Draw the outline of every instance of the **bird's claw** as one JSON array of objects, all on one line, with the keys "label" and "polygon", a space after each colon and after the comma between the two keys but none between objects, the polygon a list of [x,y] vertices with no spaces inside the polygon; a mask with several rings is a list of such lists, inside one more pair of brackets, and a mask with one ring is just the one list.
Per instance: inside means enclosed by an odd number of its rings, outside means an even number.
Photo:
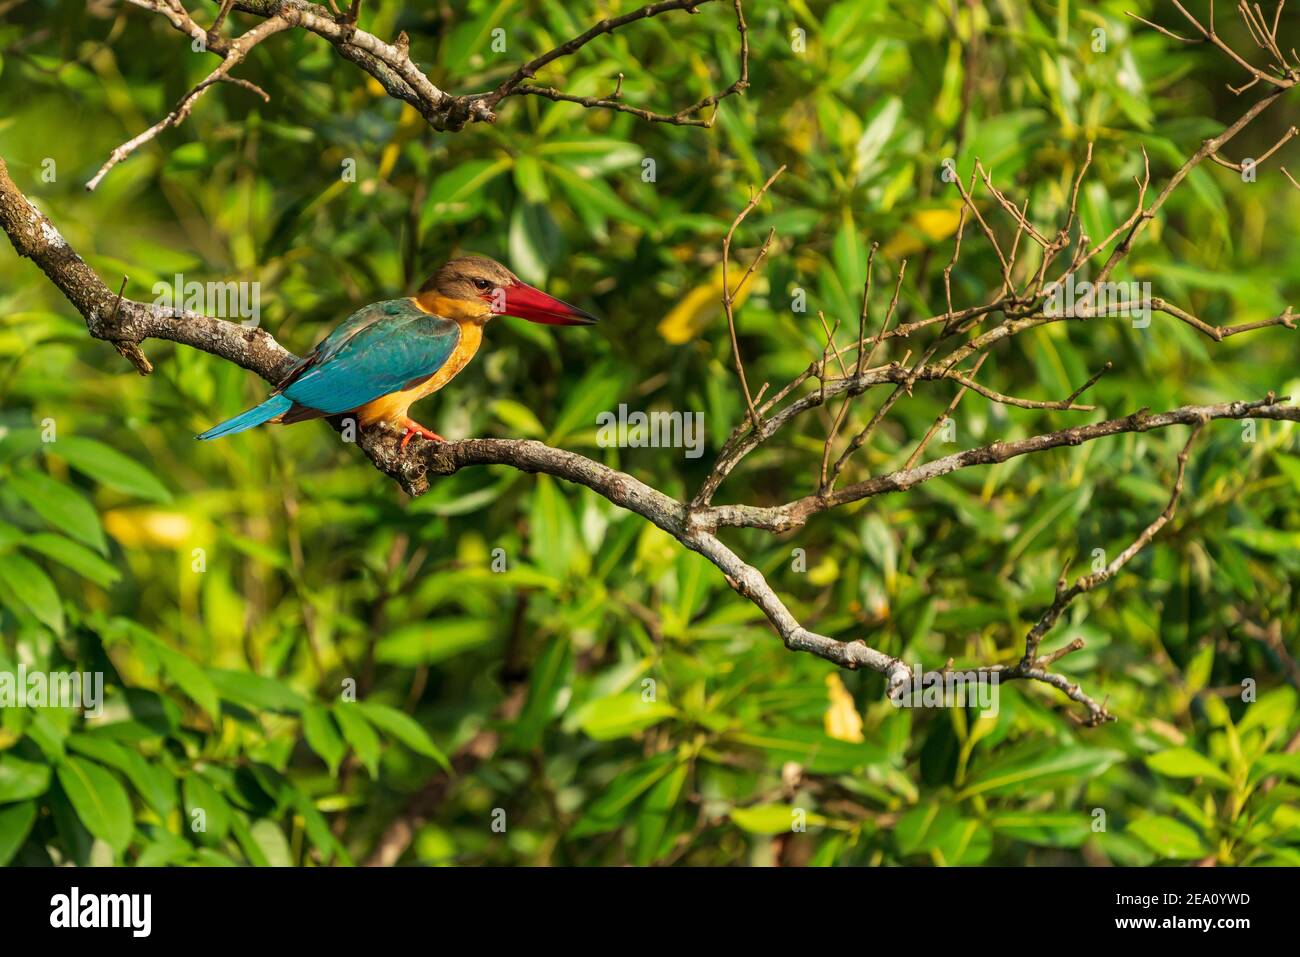
[{"label": "bird's claw", "polygon": [[427,440],[443,443],[448,442],[445,438],[419,424],[412,420],[408,419],[402,423],[404,434],[399,445],[399,452],[404,451],[413,436],[418,435]]}]

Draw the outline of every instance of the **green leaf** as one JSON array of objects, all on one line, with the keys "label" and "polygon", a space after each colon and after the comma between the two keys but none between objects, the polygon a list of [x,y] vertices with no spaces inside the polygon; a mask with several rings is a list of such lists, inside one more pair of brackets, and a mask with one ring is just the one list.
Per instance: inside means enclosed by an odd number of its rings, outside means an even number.
[{"label": "green leaf", "polygon": [[855,172],[863,178],[873,172],[881,152],[890,141],[902,112],[902,102],[896,97],[888,97],[882,104],[856,144],[854,166]]},{"label": "green leaf", "polygon": [[117,491],[155,502],[168,502],[172,499],[169,491],[148,469],[102,442],[82,437],[69,437],[44,445],[46,453],[60,456],[76,469],[91,478]]},{"label": "green leaf", "polygon": [[41,472],[23,470],[12,473],[6,483],[34,512],[47,522],[77,540],[93,548],[101,554],[107,554],[107,542],[94,507],[81,493]]},{"label": "green leaf", "polygon": [[555,419],[552,429],[546,440],[548,444],[557,445],[581,430],[594,430],[599,412],[612,410],[624,388],[624,377],[620,369],[609,362],[602,362],[590,369],[572,389],[562,410]]},{"label": "green leaf", "polygon": [[340,764],[345,754],[346,747],[328,710],[315,704],[306,706],[302,714],[302,721],[304,737],[311,748],[327,765],[332,776],[336,776]]},{"label": "green leaf", "polygon": [[375,654],[378,661],[409,667],[435,664],[492,641],[498,627],[492,621],[480,619],[439,619],[432,622],[416,622],[401,627],[377,642]]},{"label": "green leaf", "polygon": [[289,867],[293,865],[292,855],[286,837],[278,824],[270,819],[262,818],[253,822],[248,831],[252,840],[261,851],[267,866],[278,867]]},{"label": "green leaf", "polygon": [[1213,224],[1224,237],[1229,234],[1229,215],[1224,195],[1214,177],[1203,167],[1195,167],[1188,173],[1187,182],[1193,193],[1201,200],[1205,212],[1209,214],[1207,225]]},{"label": "green leaf", "polygon": [[531,155],[524,153],[516,158],[513,171],[515,183],[526,200],[530,202],[545,203],[550,197],[541,163]]},{"label": "green leaf", "polygon": [[281,139],[296,143],[309,143],[315,140],[318,134],[316,129],[306,126],[281,123],[264,119],[260,123],[261,129]]},{"label": "green leaf", "polygon": [[39,566],[21,554],[12,552],[0,554],[0,582],[18,605],[32,614],[36,619],[59,635],[64,633],[64,617],[60,597],[52,581]]},{"label": "green leaf", "polygon": [[1198,694],[1208,683],[1213,672],[1214,652],[1214,643],[1206,641],[1189,659],[1184,667],[1184,680],[1187,694],[1192,695]]},{"label": "green leaf", "polygon": [[913,808],[904,813],[898,820],[893,830],[893,836],[900,853],[904,855],[910,855],[927,848],[926,838],[935,822],[944,814],[954,815],[958,812],[951,808],[944,808],[935,803],[928,803]]},{"label": "green leaf", "polygon": [[586,704],[575,713],[574,720],[584,733],[596,740],[611,740],[632,735],[654,725],[676,713],[671,705],[658,701],[643,701],[640,694],[632,692],[596,699]]},{"label": "green leaf", "polygon": [[1280,452],[1275,452],[1273,458],[1280,471],[1288,477],[1296,491],[1300,491],[1300,459]]},{"label": "green leaf", "polygon": [[195,839],[202,843],[213,845],[221,843],[229,832],[232,820],[232,811],[229,804],[208,779],[200,773],[194,772],[185,776],[182,782],[182,796],[186,810],[185,830],[195,835]]},{"label": "green leaf", "polygon": [[367,769],[372,779],[377,778],[380,753],[380,740],[374,729],[361,715],[353,703],[344,702],[335,706],[332,711],[342,731],[344,738],[353,749],[358,758]]},{"label": "green leaf", "polygon": [[238,863],[225,854],[210,848],[199,848],[195,853],[196,862],[201,866],[208,867],[238,867]]},{"label": "green leaf", "polygon": [[939,863],[945,866],[976,866],[983,863],[992,852],[992,830],[978,819],[964,818],[957,821],[943,832],[935,847]]},{"label": "green leaf", "polygon": [[1154,815],[1133,821],[1126,829],[1158,854],[1166,858],[1178,860],[1200,859],[1208,855],[1208,849],[1195,831],[1184,824],[1170,817]]},{"label": "green leaf", "polygon": [[11,429],[0,428],[0,464],[12,462],[32,454],[44,444],[41,431],[34,428],[25,428]]},{"label": "green leaf", "polygon": [[506,21],[514,12],[510,4],[493,4],[487,6],[476,16],[466,15],[458,18],[447,42],[443,48],[444,54],[440,66],[451,75],[462,75],[472,64],[472,58],[479,56],[490,49],[492,31],[498,24]]},{"label": "green leaf", "polygon": [[156,655],[163,670],[169,679],[196,703],[211,719],[219,718],[220,704],[217,685],[201,667],[186,655],[157,638],[136,633],[135,637],[144,640]]},{"label": "green leaf", "polygon": [[260,709],[288,713],[298,713],[305,707],[306,701],[299,693],[276,680],[252,673],[219,669],[209,669],[207,674],[221,696],[245,707],[256,710]]},{"label": "green leaf", "polygon": [[900,818],[894,829],[894,836],[902,855],[925,853],[934,863],[946,866],[969,866],[982,863],[992,851],[992,831],[982,821],[964,816],[952,805],[925,804],[910,810]]},{"label": "green leaf", "polygon": [[254,836],[249,821],[249,816],[240,810],[233,810],[231,820],[231,831],[240,847],[244,851],[248,864],[254,867],[270,867],[270,861],[259,842]]},{"label": "green leaf", "polygon": [[555,636],[549,640],[533,667],[529,683],[527,700],[514,727],[515,742],[522,749],[531,749],[540,744],[544,730],[554,717],[556,703],[561,690],[567,682],[572,666],[571,646],[569,640],[562,636]]},{"label": "green leaf", "polygon": [[996,813],[989,822],[995,831],[1021,842],[1050,847],[1079,847],[1091,833],[1090,819],[1085,815],[1073,812],[1034,812],[1009,811]]},{"label": "green leaf", "polygon": [[426,233],[431,226],[441,223],[460,222],[473,216],[483,201],[486,186],[493,180],[512,166],[513,161],[509,157],[496,160],[470,160],[457,163],[452,169],[438,177],[435,181],[421,211],[420,234]]},{"label": "green leaf", "polygon": [[668,774],[657,781],[644,800],[636,822],[636,842],[635,861],[640,866],[646,866],[669,851],[672,837],[668,831],[670,821],[681,800],[690,765],[684,762],[679,764]]},{"label": "green leaf", "polygon": [[81,757],[68,756],[56,769],[59,782],[81,821],[92,835],[104,841],[120,856],[130,843],[134,828],[132,808],[126,791],[111,772],[99,765]]},{"label": "green leaf", "polygon": [[767,753],[770,763],[778,767],[787,762],[797,762],[812,774],[837,774],[887,762],[887,753],[877,745],[844,741],[828,737],[820,727],[793,725],[733,734],[730,739],[739,744],[760,749]]},{"label": "green leaf", "polygon": [[1284,729],[1295,711],[1297,703],[1297,694],[1295,689],[1287,684],[1264,693],[1254,703],[1250,704],[1244,716],[1237,726],[1238,733],[1242,735],[1255,728],[1272,729]]},{"label": "green leaf", "polygon": [[645,762],[632,765],[620,773],[602,789],[597,797],[588,806],[570,833],[573,838],[608,832],[623,823],[623,817],[633,803],[672,770],[676,762],[675,755],[667,753],[656,756]]},{"label": "green leaf", "polygon": [[516,204],[511,218],[507,239],[511,263],[515,271],[526,281],[535,284],[542,284],[559,258],[561,241],[558,228],[544,205],[523,202]]},{"label": "green leaf", "polygon": [[1180,778],[1203,778],[1226,787],[1232,787],[1232,781],[1225,772],[1201,754],[1190,748],[1180,747],[1170,749],[1147,757],[1146,762],[1153,770],[1167,777]]},{"label": "green leaf", "polygon": [[33,741],[52,764],[56,764],[64,758],[64,743],[67,734],[66,719],[71,713],[65,711],[61,712],[53,709],[38,709],[29,711],[30,716],[26,730],[28,738]]},{"label": "green leaf", "polygon": [[1280,556],[1293,555],[1300,550],[1300,532],[1266,528],[1256,528],[1238,526],[1227,529],[1227,536],[1256,552],[1271,556]]},{"label": "green leaf", "polygon": [[333,858],[344,866],[352,866],[353,862],[346,849],[333,834],[327,821],[310,797],[295,788],[291,792],[291,803],[302,817],[305,830],[310,840],[320,853],[322,862],[328,865]]},{"label": "green leaf", "polygon": [[1271,775],[1283,775],[1300,782],[1300,753],[1283,753],[1281,754],[1266,754],[1257,759],[1254,770],[1257,771],[1256,777],[1262,778]]},{"label": "green leaf", "polygon": [[120,744],[104,736],[77,733],[69,736],[66,743],[70,749],[124,774],[135,789],[163,819],[167,818],[176,807],[175,780],[161,767],[148,761],[134,749]]},{"label": "green leaf", "polygon": [[167,158],[168,166],[176,170],[197,169],[204,168],[208,162],[208,153],[206,144],[200,141],[183,144],[169,151]]},{"label": "green leaf", "polygon": [[[729,813],[731,820],[742,829],[751,833],[766,835],[773,835],[792,832],[792,828],[799,820],[798,813],[801,809],[785,804],[765,804],[742,808],[733,808]],[[825,826],[826,818],[822,815],[806,813],[802,823],[818,826]]]},{"label": "green leaf", "polygon": [[654,221],[619,197],[611,184],[603,180],[585,178],[559,165],[548,165],[548,170],[559,183],[573,205],[581,210],[588,210],[595,214],[594,219],[602,220],[608,218],[632,225],[641,230],[652,233],[657,230]]},{"label": "green leaf", "polygon": [[22,846],[31,830],[37,814],[36,802],[28,801],[0,808],[0,867],[6,866]]},{"label": "green leaf", "polygon": [[0,754],[0,804],[27,800],[44,794],[49,787],[51,772],[48,765],[27,761],[12,754]]},{"label": "green leaf", "polygon": [[134,864],[138,867],[161,867],[188,862],[194,856],[195,848],[183,839],[160,828],[146,826],[141,830],[147,830],[148,838],[142,842],[140,852]]},{"label": "green leaf", "polygon": [[513,433],[521,437],[540,438],[545,435],[545,430],[533,411],[521,403],[510,399],[498,399],[491,404],[492,412]]},{"label": "green leaf", "polygon": [[89,549],[65,537],[52,533],[42,532],[26,536],[21,541],[22,547],[56,561],[105,589],[121,578],[119,570]]},{"label": "green leaf", "polygon": [[538,156],[556,160],[579,175],[588,178],[639,164],[645,156],[644,150],[630,141],[579,135],[575,137],[549,137],[534,148]]},{"label": "green leaf", "polygon": [[417,753],[435,760],[447,771],[451,772],[451,765],[445,754],[434,744],[425,729],[409,715],[397,709],[381,704],[366,702],[357,702],[356,707],[364,717],[377,727],[386,732]]},{"label": "green leaf", "polygon": [[835,268],[835,276],[842,285],[855,292],[862,284],[865,278],[867,252],[856,224],[851,207],[845,205],[841,212],[841,223],[832,244],[832,252]]},{"label": "green leaf", "polygon": [[568,501],[555,479],[547,475],[538,475],[535,484],[529,521],[529,552],[534,564],[559,578],[565,576],[573,564],[579,545],[577,526]]},{"label": "green leaf", "polygon": [[1018,756],[1009,760],[996,761],[979,769],[970,779],[968,784],[954,799],[960,801],[977,794],[997,794],[1013,792],[1030,785],[1040,789],[1065,781],[1079,781],[1098,775],[1123,758],[1122,752],[1087,748],[1072,748],[1067,750],[1051,749],[1026,757]]}]

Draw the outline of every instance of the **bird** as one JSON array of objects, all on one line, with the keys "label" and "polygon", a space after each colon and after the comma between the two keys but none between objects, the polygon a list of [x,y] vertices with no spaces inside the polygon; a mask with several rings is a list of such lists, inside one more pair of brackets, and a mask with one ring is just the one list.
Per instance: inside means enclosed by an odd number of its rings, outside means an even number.
[{"label": "bird", "polygon": [[504,265],[482,255],[467,255],[448,261],[423,283],[414,296],[367,304],[343,321],[279,381],[273,394],[260,404],[196,436],[203,441],[239,433],[267,422],[286,424],[340,414],[353,414],[362,429],[379,423],[403,434],[398,451],[404,451],[414,435],[436,443],[448,440],[408,417],[409,406],[441,389],[465,367],[481,346],[485,324],[496,315],[507,315],[547,325],[591,325],[599,319],[522,281]]}]

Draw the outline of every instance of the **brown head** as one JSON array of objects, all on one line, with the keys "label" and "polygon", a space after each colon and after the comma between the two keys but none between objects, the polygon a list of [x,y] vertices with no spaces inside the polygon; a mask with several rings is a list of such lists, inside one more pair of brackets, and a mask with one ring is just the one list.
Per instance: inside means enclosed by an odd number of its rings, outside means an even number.
[{"label": "brown head", "polygon": [[467,318],[486,319],[496,314],[509,315],[544,324],[565,325],[587,325],[598,321],[595,316],[551,296],[522,281],[507,268],[494,260],[478,255],[468,255],[447,262],[421,286],[416,298],[422,306],[431,312],[451,318]]}]

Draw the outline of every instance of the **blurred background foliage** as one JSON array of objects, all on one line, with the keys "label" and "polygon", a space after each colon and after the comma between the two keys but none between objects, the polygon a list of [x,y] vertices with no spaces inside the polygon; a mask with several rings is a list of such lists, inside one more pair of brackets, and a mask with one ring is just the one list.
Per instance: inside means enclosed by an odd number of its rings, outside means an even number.
[{"label": "blurred background foliage", "polygon": [[[1179,516],[1108,589],[1078,602],[1044,648],[1081,636],[1088,646],[1059,664],[1122,717],[1104,729],[1078,730],[1061,695],[1042,686],[1004,685],[996,717],[959,709],[900,712],[882,699],[882,680],[792,653],[704,560],[588,491],[506,469],[465,469],[414,502],[316,422],[198,446],[191,436],[263,396],[266,386],[230,363],[165,343],[144,343],[157,371],[143,380],[85,326],[46,278],[3,246],[0,277],[0,669],[103,670],[105,714],[7,707],[0,714],[0,863],[342,864],[384,853],[406,864],[993,864],[1300,863],[1295,652],[1300,534],[1300,467],[1288,424],[1217,422],[1196,447]],[[784,383],[823,349],[819,312],[854,334],[868,246],[878,241],[877,288],[889,287],[904,257],[903,320],[940,313],[958,206],[940,167],[950,157],[967,178],[977,156],[1041,226],[1055,231],[1089,140],[1097,146],[1079,206],[1088,234],[1102,237],[1132,209],[1145,145],[1157,189],[1198,145],[1246,108],[1224,88],[1242,74],[1211,51],[1181,46],[1122,15],[1166,16],[1154,2],[748,0],[752,89],[724,102],[713,130],[679,128],[527,97],[504,102],[498,123],[437,135],[318,38],[296,30],[263,43],[236,72],[266,88],[270,104],[229,84],[210,91],[187,121],[115,168],[92,195],[83,186],[115,146],[155,121],[215,64],[155,14],[107,0],[0,2],[0,149],[15,179],[108,283],[141,300],[172,279],[260,282],[262,325],[300,355],[359,305],[408,293],[448,256],[468,250],[502,258],[526,279],[608,318],[591,330],[545,330],[506,318],[493,324],[481,356],[418,417],[448,436],[530,436],[593,456],[679,496],[692,494],[741,410],[720,307],[719,240],[750,192],[782,162],[790,167],[736,239],[745,262],[772,226],[777,246],[739,315],[751,382]],[[1120,437],[961,473],[819,517],[791,537],[732,532],[727,541],[766,573],[805,625],[934,667],[1015,660],[1063,565],[1086,573],[1096,548],[1113,555],[1163,508],[1184,429]],[[935,440],[927,456],[1137,410],[1299,392],[1294,334],[1276,328],[1215,344],[1165,315],[1143,330],[1121,319],[1045,325],[993,350],[981,381],[1027,398],[1061,398],[1109,359],[1092,414],[1028,411],[964,399],[952,443]],[[1217,324],[1267,318],[1297,298],[1300,261],[1293,234],[1300,198],[1273,165],[1298,161],[1289,145],[1250,182],[1209,163],[1192,173],[1119,272]],[[365,2],[361,25],[385,38],[408,32],[413,56],[442,88],[488,89],[515,65],[628,5],[600,0]],[[546,69],[538,80],[581,94],[608,93],[621,70],[626,101],[668,112],[730,82],[738,69],[737,32],[728,3],[638,24]],[[718,499],[773,504],[813,489],[827,419],[815,416],[747,461]],[[594,417],[619,406],[704,412],[710,446],[699,460],[675,450],[599,448]],[[923,383],[856,460],[857,475],[898,467],[952,396],[952,383]],[[999,284],[994,255],[970,229],[952,284],[958,307],[989,300]],[[1300,112],[1289,96],[1232,145],[1235,158],[1268,148]],[[895,339],[876,355],[886,361],[925,345]],[[217,5],[186,3],[205,24]]]}]

